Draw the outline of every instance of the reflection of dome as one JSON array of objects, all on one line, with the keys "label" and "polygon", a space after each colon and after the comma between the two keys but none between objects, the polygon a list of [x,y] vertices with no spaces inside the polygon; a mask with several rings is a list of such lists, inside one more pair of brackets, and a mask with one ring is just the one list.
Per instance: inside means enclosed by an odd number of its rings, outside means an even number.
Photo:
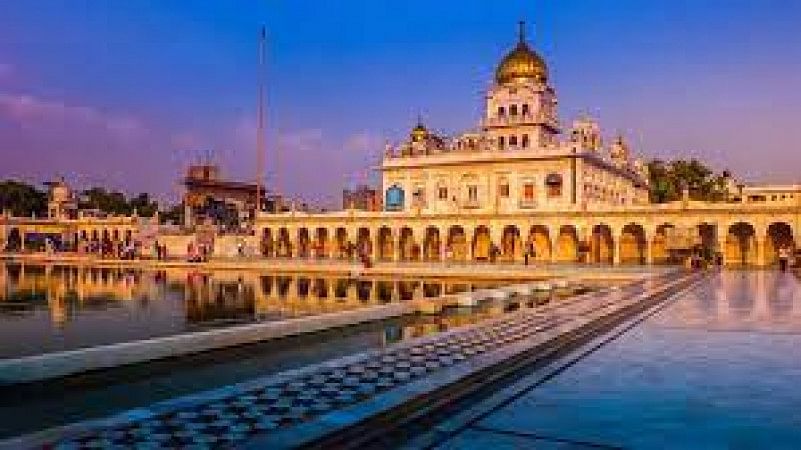
[{"label": "reflection of dome", "polygon": [[515,80],[522,79],[534,80],[542,82],[547,81],[547,67],[543,59],[534,51],[529,47],[525,40],[523,22],[520,23],[520,38],[518,43],[515,48],[504,57],[496,69],[496,82],[500,84],[504,84]]}]

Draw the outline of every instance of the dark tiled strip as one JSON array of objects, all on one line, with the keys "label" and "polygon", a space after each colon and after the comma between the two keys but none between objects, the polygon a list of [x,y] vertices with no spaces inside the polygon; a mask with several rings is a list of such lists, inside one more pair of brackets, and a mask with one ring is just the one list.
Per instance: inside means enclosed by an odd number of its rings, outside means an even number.
[{"label": "dark tiled strip", "polygon": [[112,448],[209,448],[241,445],[251,438],[294,428],[322,416],[335,417],[337,411],[342,411],[392,390],[403,391],[405,386],[453,367],[466,364],[479,356],[560,327],[591,312],[613,307],[622,300],[626,292],[644,291],[655,282],[649,279],[632,288],[582,295],[581,299],[540,309],[522,310],[508,316],[466,328],[401,344],[388,349],[354,356],[209,392],[156,404],[149,408],[133,410],[114,418],[77,424],[19,440],[15,443],[24,446],[42,444],[67,449]]}]

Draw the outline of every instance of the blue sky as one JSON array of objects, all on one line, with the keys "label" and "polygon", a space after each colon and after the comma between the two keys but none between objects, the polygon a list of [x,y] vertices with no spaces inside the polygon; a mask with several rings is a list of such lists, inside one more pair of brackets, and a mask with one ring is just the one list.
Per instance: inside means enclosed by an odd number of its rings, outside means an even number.
[{"label": "blue sky", "polygon": [[548,62],[565,123],[584,110],[598,117],[606,134],[624,132],[642,156],[667,158],[695,156],[754,181],[796,181],[800,160],[794,133],[801,113],[801,2],[766,0],[633,0],[447,1],[134,1],[31,0],[0,3],[0,149],[6,158],[0,176],[40,181],[62,174],[80,185],[103,184],[133,192],[151,191],[163,198],[177,198],[180,191],[176,181],[184,165],[211,150],[230,177],[253,178],[257,39],[260,24],[268,28],[267,153],[270,183],[295,196],[334,205],[345,185],[378,179],[373,170],[385,142],[402,140],[420,113],[430,127],[451,134],[475,125],[496,63],[514,43],[517,20],[527,19],[529,39]]}]

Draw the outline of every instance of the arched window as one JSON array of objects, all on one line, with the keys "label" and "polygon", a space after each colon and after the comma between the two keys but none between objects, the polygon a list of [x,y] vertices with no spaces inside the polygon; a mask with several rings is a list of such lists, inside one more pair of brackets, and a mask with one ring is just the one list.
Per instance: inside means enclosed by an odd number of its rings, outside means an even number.
[{"label": "arched window", "polygon": [[398,211],[403,210],[404,206],[404,199],[405,195],[404,191],[399,185],[394,185],[387,189],[385,197],[385,209],[389,211]]},{"label": "arched window", "polygon": [[548,198],[559,197],[563,194],[562,193],[563,180],[561,175],[556,173],[551,173],[546,176],[545,183],[546,191]]},{"label": "arched window", "polygon": [[516,116],[518,112],[517,105],[511,105],[510,108],[510,115],[512,116]]}]

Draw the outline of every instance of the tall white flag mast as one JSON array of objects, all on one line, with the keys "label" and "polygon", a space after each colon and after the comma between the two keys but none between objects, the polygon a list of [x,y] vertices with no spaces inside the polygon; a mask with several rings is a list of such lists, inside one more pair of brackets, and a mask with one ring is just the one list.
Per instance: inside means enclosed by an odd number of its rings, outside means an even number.
[{"label": "tall white flag mast", "polygon": [[265,175],[265,160],[264,135],[264,93],[266,30],[262,24],[259,38],[258,61],[258,85],[257,118],[256,150],[257,154],[256,166],[257,170],[256,181],[256,204],[254,218],[261,209],[263,195],[265,195],[266,186]]}]

